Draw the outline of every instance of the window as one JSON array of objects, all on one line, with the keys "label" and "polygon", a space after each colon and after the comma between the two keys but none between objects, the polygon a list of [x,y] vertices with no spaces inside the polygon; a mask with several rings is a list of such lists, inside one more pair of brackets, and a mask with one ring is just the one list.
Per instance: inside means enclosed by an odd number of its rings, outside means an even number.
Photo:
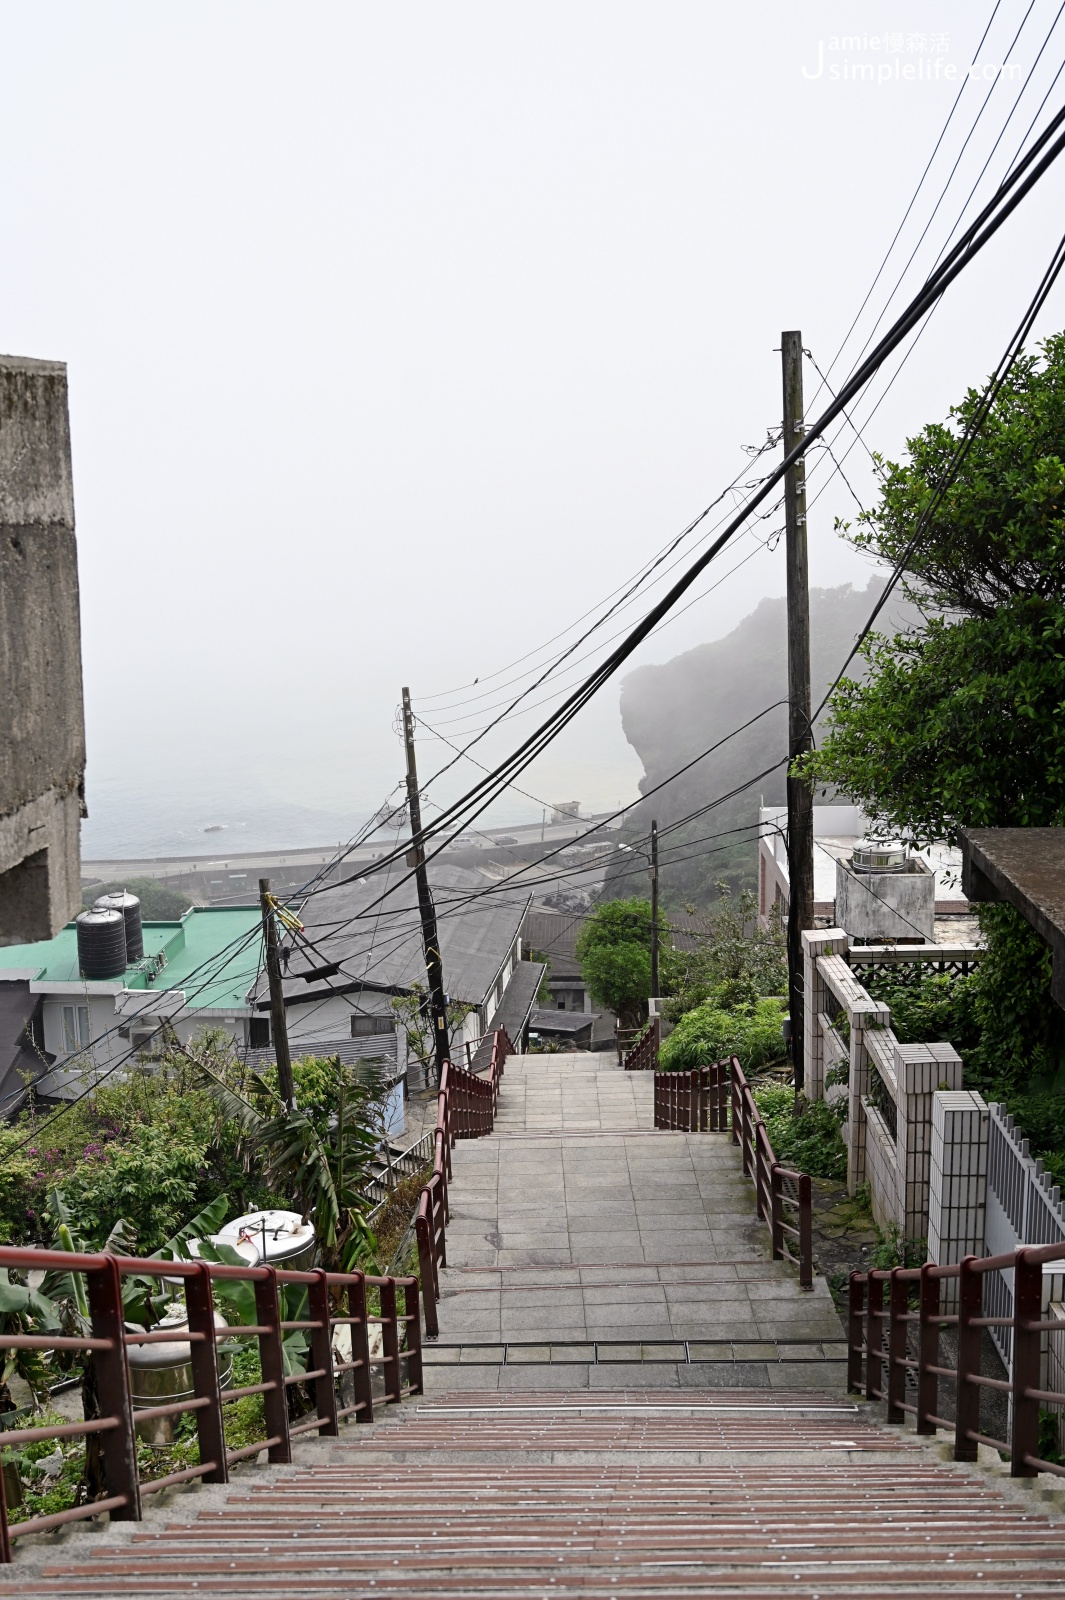
[{"label": "window", "polygon": [[89,1006],[71,1006],[62,1007],[64,1038],[64,1049],[68,1054],[87,1047],[90,1042]]},{"label": "window", "polygon": [[255,1017],[248,1020],[248,1043],[250,1048],[268,1048],[270,1044],[270,1020],[265,1017]]},{"label": "window", "polygon": [[562,1010],[566,1010],[565,996],[560,996],[557,1001],[557,1009]]},{"label": "window", "polygon": [[355,1038],[393,1033],[395,1026],[393,1019],[387,1016],[377,1016],[353,1015],[351,1019],[351,1036]]}]

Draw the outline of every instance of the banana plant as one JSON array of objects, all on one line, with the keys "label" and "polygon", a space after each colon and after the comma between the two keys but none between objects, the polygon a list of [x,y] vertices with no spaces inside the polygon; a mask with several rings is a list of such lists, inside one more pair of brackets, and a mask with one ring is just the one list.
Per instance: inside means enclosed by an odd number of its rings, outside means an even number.
[{"label": "banana plant", "polygon": [[190,1052],[186,1052],[197,1070],[198,1084],[215,1101],[221,1122],[234,1122],[261,1163],[265,1179],[275,1191],[291,1195],[305,1218],[313,1217],[325,1265],[332,1270],[350,1271],[361,1263],[372,1262],[376,1242],[363,1217],[366,1205],[363,1193],[376,1157],[378,1144],[371,1109],[385,1090],[380,1072],[363,1064],[351,1071],[336,1063],[340,1079],[339,1110],[333,1126],[322,1136],[304,1111],[287,1109],[264,1081],[252,1072],[247,1077],[255,1096],[273,1109],[266,1115]]}]

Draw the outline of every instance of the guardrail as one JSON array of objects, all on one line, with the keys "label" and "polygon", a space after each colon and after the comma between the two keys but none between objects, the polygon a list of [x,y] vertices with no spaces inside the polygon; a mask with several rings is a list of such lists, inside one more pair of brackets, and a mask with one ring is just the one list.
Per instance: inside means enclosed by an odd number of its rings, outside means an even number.
[{"label": "guardrail", "polygon": [[[968,1256],[961,1263],[854,1273],[850,1279],[848,1329],[848,1388],[886,1402],[888,1423],[900,1423],[912,1414],[918,1434],[934,1435],[940,1427],[954,1432],[954,1460],[975,1461],[981,1443],[1008,1455],[1013,1477],[1032,1477],[1043,1471],[1065,1477],[1065,1465],[1039,1457],[1041,1407],[1065,1406],[1065,1393],[1040,1387],[1044,1334],[1064,1332],[1065,1324],[1042,1317],[1043,1263],[1065,1261],[1065,1243],[1023,1248],[991,1257]],[[1012,1329],[1013,1359],[1012,1380],[996,1379],[981,1372],[981,1330]],[[983,1316],[983,1284],[988,1274],[1013,1272],[1013,1316]],[[985,1435],[980,1428],[980,1397],[984,1388],[1008,1393],[1007,1440]],[[957,1330],[956,1366],[945,1366],[940,1355],[940,1334],[948,1326]],[[938,1415],[940,1379],[954,1381],[954,1419]],[[957,1283],[956,1312],[941,1311],[942,1285]]]},{"label": "guardrail", "polygon": [[[0,1562],[11,1562],[11,1540],[108,1512],[115,1520],[140,1520],[144,1496],[198,1477],[211,1483],[227,1483],[232,1464],[267,1450],[269,1462],[291,1462],[293,1437],[315,1429],[322,1436],[337,1436],[340,1420],[373,1421],[372,1367],[383,1367],[386,1403],[398,1403],[405,1394],[423,1391],[418,1278],[238,1266],[1,1247],[0,1268],[22,1272],[57,1270],[85,1275],[91,1329],[86,1336],[0,1333],[0,1353],[17,1349],[91,1354],[100,1414],[79,1422],[7,1431],[0,1436],[0,1449],[80,1437],[98,1439],[104,1495],[74,1508],[9,1524],[0,1473]],[[188,1345],[193,1382],[193,1396],[152,1407],[134,1407],[127,1354],[129,1347],[154,1343]],[[195,1414],[200,1461],[195,1465],[143,1483],[138,1472],[136,1426],[187,1412]],[[124,1321],[122,1278],[128,1275],[182,1281],[188,1321],[187,1327],[134,1331]],[[226,1446],[224,1408],[231,1401],[262,1394],[266,1437],[236,1450]],[[218,1343],[257,1337],[262,1382],[232,1388],[223,1387]],[[216,1327],[213,1284],[234,1278],[254,1285],[256,1323]],[[310,1336],[310,1369],[286,1375],[282,1344],[284,1333],[300,1330]],[[285,1284],[306,1287],[309,1317],[283,1321],[277,1289]],[[291,1422],[286,1391],[294,1384],[314,1385],[314,1416]],[[333,1350],[333,1329],[350,1328],[351,1359],[336,1361]],[[338,1381],[350,1372],[354,1396],[350,1404],[338,1405]],[[367,1288],[379,1291],[380,1315],[367,1312]],[[374,1325],[381,1328],[381,1354],[371,1354],[369,1333]],[[398,1290],[404,1291],[403,1312],[397,1310]]]},{"label": "guardrail", "polygon": [[773,1259],[786,1259],[798,1266],[801,1290],[813,1290],[812,1224],[812,1188],[810,1176],[783,1167],[776,1159],[766,1128],[738,1059],[734,1055],[729,1063],[731,1086],[731,1141],[740,1146],[744,1173],[754,1182],[757,1212],[771,1229]]},{"label": "guardrail", "polygon": [[616,1029],[616,1042],[619,1061],[626,1071],[637,1070],[653,1070],[657,1068],[660,1042],[660,1019],[656,1016],[651,1019],[642,1031]]},{"label": "guardrail", "polygon": [[676,1131],[726,1132],[729,1126],[728,1113],[730,1077],[730,1062],[722,1061],[688,1071],[672,1072],[654,1072],[654,1128]]},{"label": "guardrail", "polygon": [[446,1264],[446,1226],[449,1219],[448,1184],[452,1175],[451,1151],[458,1138],[477,1138],[492,1132],[506,1058],[515,1051],[505,1029],[495,1031],[490,1068],[484,1078],[450,1062],[443,1067],[437,1105],[437,1122],[434,1134],[434,1172],[421,1191],[415,1222],[426,1336],[435,1337],[440,1333],[436,1305],[440,1297],[439,1272]]}]

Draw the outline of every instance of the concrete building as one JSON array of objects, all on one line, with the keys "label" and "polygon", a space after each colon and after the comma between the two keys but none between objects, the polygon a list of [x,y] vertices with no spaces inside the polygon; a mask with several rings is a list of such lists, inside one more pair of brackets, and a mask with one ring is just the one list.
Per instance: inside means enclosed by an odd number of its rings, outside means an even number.
[{"label": "concrete building", "polygon": [[[816,927],[840,926],[857,936],[860,930],[850,928],[843,919],[843,904],[836,905],[840,865],[849,861],[855,846],[867,835],[869,826],[865,813],[853,805],[814,806],[814,914]],[[760,923],[766,927],[775,907],[782,917],[787,913],[789,886],[785,838],[787,815],[786,807],[760,807],[758,907]],[[961,851],[944,843],[913,853],[916,874],[923,877],[923,869],[934,875],[934,919],[963,919],[971,909],[961,887]],[[914,927],[904,915],[890,932],[893,937],[930,937],[923,920],[914,915]],[[949,937],[960,937],[959,925],[954,921]],[[855,886],[854,903],[862,901],[860,886]]]},{"label": "concrete building", "polygon": [[250,996],[258,971],[261,949],[259,907],[192,909],[180,921],[143,923],[144,957],[112,980],[88,980],[80,975],[76,925],[69,924],[50,940],[0,949],[0,1071],[0,1115],[12,1115],[23,1097],[28,1074],[42,1098],[69,1099],[139,1047],[149,1048],[162,1020],[167,1018],[181,1042],[188,1042],[204,1030],[220,1028],[243,1047],[254,1015]]},{"label": "concrete building", "polygon": [[80,908],[79,830],[83,807],[85,756],[78,583],[65,365],[0,355],[0,692],[5,714],[0,740],[0,946],[52,938]]}]

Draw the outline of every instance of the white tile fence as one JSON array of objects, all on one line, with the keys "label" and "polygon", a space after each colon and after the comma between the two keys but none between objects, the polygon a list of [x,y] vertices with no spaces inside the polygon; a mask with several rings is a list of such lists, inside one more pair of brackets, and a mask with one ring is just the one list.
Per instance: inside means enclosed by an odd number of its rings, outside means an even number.
[{"label": "white tile fence", "polygon": [[811,1100],[825,1097],[826,1077],[834,1067],[847,1066],[848,1117],[843,1131],[848,1147],[848,1186],[851,1192],[868,1182],[874,1216],[882,1228],[896,1226],[904,1239],[914,1241],[928,1237],[933,1097],[938,1089],[962,1089],[962,1063],[953,1047],[944,1043],[900,1044],[890,1026],[890,1007],[868,995],[850,962],[876,967],[910,960],[944,968],[979,959],[979,949],[934,946],[853,947],[843,929],[803,933],[805,1014],[803,1043],[806,1093]]},{"label": "white tile fence", "polygon": [[[1028,1140],[1003,1105],[990,1105],[989,1112],[985,1229],[981,1253],[993,1255],[1013,1250],[1020,1244],[1042,1244],[1065,1241],[1065,1213],[1059,1187],[1052,1182],[1041,1161],[1031,1157]],[[1013,1316],[1012,1272],[988,1274],[984,1309],[987,1316]],[[1061,1269],[1055,1265],[1044,1270],[1044,1315],[1049,1315],[1049,1305],[1065,1298]],[[992,1336],[1006,1365],[1010,1365],[1012,1333],[1009,1329],[992,1329]]]}]

